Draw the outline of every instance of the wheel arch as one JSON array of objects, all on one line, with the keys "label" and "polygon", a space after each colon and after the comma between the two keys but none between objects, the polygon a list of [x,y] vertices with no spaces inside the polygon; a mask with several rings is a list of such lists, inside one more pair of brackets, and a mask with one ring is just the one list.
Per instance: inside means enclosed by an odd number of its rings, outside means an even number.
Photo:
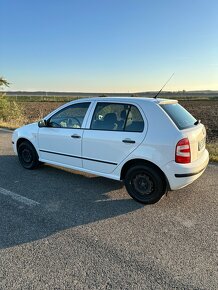
[{"label": "wheel arch", "polygon": [[[31,141],[26,138],[21,137],[21,138],[18,139],[16,143],[16,146],[18,157],[22,166],[26,169],[34,169],[38,167],[41,163],[39,160],[39,156],[37,151],[34,145]],[[22,152],[24,151],[28,152],[28,160],[25,160],[25,158]],[[25,144],[23,149],[21,148],[23,145],[21,144]],[[25,145],[26,143],[26,147]]]},{"label": "wheel arch", "polygon": [[132,159],[128,161],[123,165],[123,166],[121,170],[120,179],[121,180],[123,180],[124,179],[127,172],[129,168],[134,167],[132,166],[144,165],[148,165],[154,168],[160,172],[161,176],[166,183],[167,188],[169,188],[169,183],[167,178],[163,171],[160,168],[160,167],[150,161],[143,159]]},{"label": "wheel arch", "polygon": [[21,137],[17,140],[16,145],[16,146],[17,151],[21,143],[26,142],[27,142],[32,145],[35,149],[36,150],[35,146],[34,145],[29,139],[22,137]]}]

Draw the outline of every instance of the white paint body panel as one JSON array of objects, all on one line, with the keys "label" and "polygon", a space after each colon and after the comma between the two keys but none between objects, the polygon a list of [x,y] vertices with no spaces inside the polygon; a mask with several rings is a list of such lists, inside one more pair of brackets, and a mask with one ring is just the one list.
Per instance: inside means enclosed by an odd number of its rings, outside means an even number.
[{"label": "white paint body panel", "polygon": [[[75,166],[82,169],[82,159],[80,158],[82,155],[81,149],[82,143],[82,138],[83,130],[74,129],[52,128],[42,127],[44,128],[39,128],[38,137],[39,159],[45,162],[54,162],[59,163],[65,165]],[[75,134],[82,137],[74,139],[71,136]],[[47,152],[50,151],[60,154],[52,154]],[[76,157],[70,157],[74,155]]]},{"label": "white paint body panel", "polygon": [[14,152],[17,154],[17,147],[16,145],[18,140],[22,138],[25,139],[26,139],[31,142],[34,146],[38,154],[39,154],[38,147],[38,130],[39,128],[37,123],[33,123],[24,126],[18,129],[17,129],[13,132],[12,139]]},{"label": "white paint body panel", "polygon": [[[93,98],[88,100],[91,104],[84,119],[81,129],[46,128],[39,128],[36,123],[25,126],[14,131],[12,139],[15,153],[17,153],[17,142],[20,138],[24,138],[30,141],[36,149],[40,160],[52,164],[78,170],[95,174],[113,179],[120,180],[122,168],[128,161],[138,159],[148,161],[154,164],[162,170],[172,190],[181,188],[191,183],[201,175],[208,164],[209,158],[208,153],[204,146],[199,152],[198,147],[198,142],[205,137],[205,127],[201,124],[188,129],[180,131],[167,114],[160,108],[159,103],[175,103],[175,100],[159,100],[139,98]],[[144,131],[139,133],[119,131],[89,130],[93,113],[97,102],[107,102],[132,104],[138,107],[143,117],[145,126]],[[191,152],[191,163],[187,164],[181,164],[175,163],[175,148],[178,141],[185,137],[190,140]],[[55,113],[73,103],[87,102],[87,99],[82,99],[64,105],[47,116],[44,120],[48,120]],[[179,178],[174,174],[187,174],[200,172],[192,176]],[[126,144],[121,141],[127,138],[134,140],[135,144]],[[70,138],[72,134],[77,134],[82,137],[78,139]],[[53,154],[40,151],[41,150],[53,152],[58,154]]]},{"label": "white paint body panel", "polygon": [[[86,158],[105,161],[109,162],[114,164],[109,164],[87,160],[83,160],[83,167],[89,170],[93,170],[97,172],[108,173],[112,173],[119,164],[128,156],[140,145],[144,138],[144,133],[122,132],[112,132],[97,130],[85,130],[83,137],[83,156]],[[121,141],[125,139],[130,139],[135,141],[135,144],[124,143]]]}]

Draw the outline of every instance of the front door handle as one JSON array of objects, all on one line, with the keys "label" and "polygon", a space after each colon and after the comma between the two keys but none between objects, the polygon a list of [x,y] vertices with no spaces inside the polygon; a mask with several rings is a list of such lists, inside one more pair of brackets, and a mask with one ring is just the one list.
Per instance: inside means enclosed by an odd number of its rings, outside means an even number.
[{"label": "front door handle", "polygon": [[137,143],[133,140],[129,139],[125,139],[121,141],[124,143],[130,143],[132,144]]},{"label": "front door handle", "polygon": [[77,134],[71,135],[72,138],[77,138],[77,139],[81,138],[81,136]]}]

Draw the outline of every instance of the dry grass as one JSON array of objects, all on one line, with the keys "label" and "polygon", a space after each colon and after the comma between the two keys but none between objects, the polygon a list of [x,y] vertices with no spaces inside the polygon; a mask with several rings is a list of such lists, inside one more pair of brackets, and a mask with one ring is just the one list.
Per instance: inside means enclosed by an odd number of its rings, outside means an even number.
[{"label": "dry grass", "polygon": [[0,127],[3,128],[9,129],[13,130],[22,126],[23,126],[23,123],[18,124],[18,123],[17,121],[13,121],[7,122],[0,120]]},{"label": "dry grass", "polygon": [[207,144],[207,148],[209,152],[210,156],[210,161],[217,162],[218,162],[218,142],[213,142],[215,143],[211,143]]}]

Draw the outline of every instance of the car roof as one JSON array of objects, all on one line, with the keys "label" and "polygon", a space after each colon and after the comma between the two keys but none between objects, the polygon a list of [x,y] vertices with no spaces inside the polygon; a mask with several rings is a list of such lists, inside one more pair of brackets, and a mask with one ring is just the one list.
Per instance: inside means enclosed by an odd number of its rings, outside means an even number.
[{"label": "car roof", "polygon": [[[151,103],[164,104],[173,103],[177,103],[178,101],[174,99],[153,98],[138,97],[94,97],[90,98],[83,98],[76,100],[80,102],[83,101],[83,102],[90,101],[95,101],[102,102],[106,101],[113,102],[125,102],[134,101],[137,103],[141,103],[147,102]],[[76,101],[71,101],[72,103]]]},{"label": "car roof", "polygon": [[95,101],[102,102],[108,101],[109,102],[119,103],[119,102],[128,104],[130,101],[134,103],[141,104],[143,105],[146,102],[152,104],[170,104],[179,102],[177,100],[169,99],[152,98],[136,97],[92,97],[90,98],[82,98],[75,100],[73,100],[64,104],[60,107],[59,107],[55,110],[49,113],[45,118],[46,119],[50,117],[53,114],[61,109],[62,109],[72,104],[74,104],[84,102],[91,102]]}]

